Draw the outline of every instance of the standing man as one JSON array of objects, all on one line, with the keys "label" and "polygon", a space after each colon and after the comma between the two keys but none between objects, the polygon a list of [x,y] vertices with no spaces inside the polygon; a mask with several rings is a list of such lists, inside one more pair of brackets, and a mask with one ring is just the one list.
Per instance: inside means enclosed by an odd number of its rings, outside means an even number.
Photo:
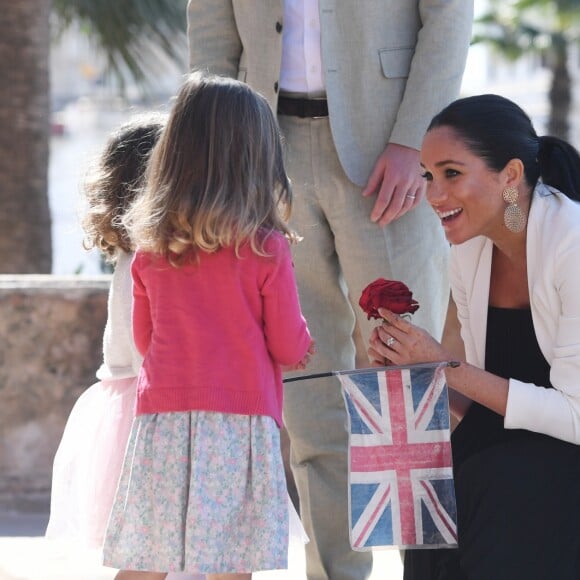
[{"label": "standing man", "polygon": [[[302,308],[318,347],[309,372],[354,368],[355,362],[367,366],[366,345],[371,326],[357,304],[362,288],[378,277],[401,280],[410,287],[421,306],[413,320],[439,337],[448,303],[447,244],[437,217],[424,201],[418,149],[431,117],[458,96],[471,33],[474,0],[188,0],[188,31],[191,67],[238,78],[263,94],[276,112],[287,146],[287,168],[293,184],[294,204],[291,225],[305,238],[293,251]],[[373,566],[370,553],[351,551],[348,536],[347,449],[346,415],[338,381],[330,379],[291,383],[285,390],[284,416],[291,443],[291,462],[299,493],[301,516],[310,540],[306,547],[308,580],[364,580]]]}]

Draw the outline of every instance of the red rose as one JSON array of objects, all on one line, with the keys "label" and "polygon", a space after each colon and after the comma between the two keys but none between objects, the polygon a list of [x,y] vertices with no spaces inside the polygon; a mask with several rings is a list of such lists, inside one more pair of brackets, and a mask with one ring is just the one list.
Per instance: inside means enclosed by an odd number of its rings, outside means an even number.
[{"label": "red rose", "polygon": [[380,278],[368,285],[362,292],[359,302],[360,306],[367,315],[368,319],[372,318],[379,319],[383,318],[378,312],[378,308],[386,308],[397,314],[413,313],[419,308],[419,304],[412,297],[412,293],[404,283],[397,281],[393,281]]}]

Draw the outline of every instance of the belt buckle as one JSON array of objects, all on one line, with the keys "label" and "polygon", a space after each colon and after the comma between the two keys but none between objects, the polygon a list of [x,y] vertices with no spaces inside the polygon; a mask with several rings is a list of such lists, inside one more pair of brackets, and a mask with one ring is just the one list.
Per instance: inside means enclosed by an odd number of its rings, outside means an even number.
[{"label": "belt buckle", "polygon": [[[327,102],[327,98],[325,97],[314,97],[309,100],[316,101],[323,101]],[[310,117],[313,119],[323,119],[328,118],[328,113],[327,115],[322,115]]]}]

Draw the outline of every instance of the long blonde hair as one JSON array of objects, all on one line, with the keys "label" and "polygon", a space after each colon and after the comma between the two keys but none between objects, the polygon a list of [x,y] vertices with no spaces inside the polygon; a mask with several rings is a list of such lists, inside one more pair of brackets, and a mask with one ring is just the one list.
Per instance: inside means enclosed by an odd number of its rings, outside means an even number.
[{"label": "long blonde hair", "polygon": [[133,205],[125,220],[132,238],[140,249],[166,256],[172,264],[179,265],[187,255],[201,251],[212,252],[233,244],[237,252],[242,244],[249,243],[254,252],[265,256],[264,243],[270,231],[280,231],[292,241],[297,238],[286,225],[291,206],[291,187],[284,167],[282,146],[278,125],[266,100],[245,84],[232,79],[194,72],[187,77],[178,94],[166,127],[151,157],[145,194]]}]

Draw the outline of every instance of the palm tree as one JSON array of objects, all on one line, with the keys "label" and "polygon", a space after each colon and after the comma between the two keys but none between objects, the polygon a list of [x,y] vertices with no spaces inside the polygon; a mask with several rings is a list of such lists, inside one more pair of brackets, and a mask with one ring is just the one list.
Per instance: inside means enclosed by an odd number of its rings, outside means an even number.
[{"label": "palm tree", "polygon": [[0,272],[15,273],[50,272],[51,256],[50,216],[47,194],[48,136],[50,110],[48,61],[50,2],[46,0],[20,0],[4,3],[0,12],[0,115]]},{"label": "palm tree", "polygon": [[116,77],[123,87],[127,77],[133,78],[146,91],[151,80],[149,74],[154,64],[159,63],[162,54],[179,64],[183,63],[186,53],[186,40],[185,36],[187,0],[52,0],[56,32],[67,29],[71,24],[79,25],[95,43],[99,51],[106,56],[109,69]]},{"label": "palm tree", "polygon": [[513,61],[529,51],[535,51],[541,54],[552,75],[551,85],[549,91],[550,112],[547,130],[549,134],[568,139],[570,128],[569,118],[572,105],[572,86],[568,63],[570,46],[580,40],[580,0],[489,0],[489,10],[476,21],[476,31],[473,42],[489,42],[502,54]]},{"label": "palm tree", "polygon": [[4,3],[0,12],[0,151],[0,273],[50,273],[52,268],[51,225],[47,188],[50,105],[49,90],[49,57],[51,38],[51,25],[59,31],[74,23],[81,26],[105,54],[111,71],[122,81],[132,77],[145,90],[148,86],[147,70],[163,55],[183,63],[185,52],[186,0],[45,0],[16,0]]}]

